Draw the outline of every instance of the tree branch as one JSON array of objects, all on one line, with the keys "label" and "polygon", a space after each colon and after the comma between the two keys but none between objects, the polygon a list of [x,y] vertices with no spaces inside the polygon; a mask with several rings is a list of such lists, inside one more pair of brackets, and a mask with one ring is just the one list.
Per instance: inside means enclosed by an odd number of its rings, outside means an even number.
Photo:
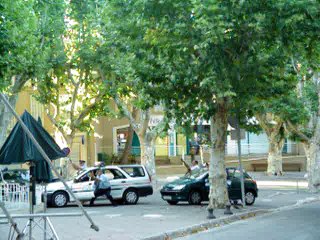
[{"label": "tree branch", "polygon": [[75,89],[73,93],[72,100],[71,109],[70,111],[71,129],[75,127],[73,125],[74,121],[74,116],[75,106],[78,94],[79,86],[80,86],[80,82],[76,84]]},{"label": "tree branch", "polygon": [[260,127],[261,126],[268,136],[271,134],[270,129],[270,127],[268,125],[265,114],[255,114],[255,115],[259,122]]},{"label": "tree branch", "polygon": [[307,142],[311,141],[310,140],[309,138],[294,126],[291,122],[292,121],[287,120],[289,121],[286,121],[286,125],[287,125],[289,131],[296,134],[302,139]]},{"label": "tree branch", "polygon": [[158,137],[161,132],[163,132],[166,126],[166,121],[163,119],[151,130],[154,136],[157,137]]},{"label": "tree branch", "polygon": [[[79,126],[85,117],[88,116],[88,115],[92,109],[94,109],[98,103],[102,101],[104,96],[105,96],[106,92],[106,90],[101,92],[96,96],[96,97],[94,102],[86,107],[79,115],[77,119],[75,121],[74,119],[73,128],[75,128],[79,127]],[[71,130],[73,130],[72,128]]]},{"label": "tree branch", "polygon": [[55,118],[55,117],[51,115],[50,110],[48,107],[44,107],[46,108],[46,112],[49,119],[54,125],[61,133],[65,139],[66,141],[67,139],[67,135],[63,128],[62,126],[61,128],[61,126]]},{"label": "tree branch", "polygon": [[123,110],[124,114],[128,119],[130,123],[130,124],[134,130],[134,131],[138,132],[140,127],[137,123],[131,112],[129,110],[127,106],[122,102],[117,94],[115,94],[113,98],[117,106]]},{"label": "tree branch", "polygon": [[140,126],[141,126],[140,130],[140,134],[145,134],[149,126],[150,116],[150,110],[148,109],[146,110],[140,110]]},{"label": "tree branch", "polygon": [[14,84],[11,88],[11,92],[12,94],[16,94],[19,93],[24,86],[25,84],[28,80],[28,78],[24,76],[20,75],[16,75],[15,77],[14,75]]},{"label": "tree branch", "polygon": [[299,71],[296,67],[293,56],[291,56],[291,63],[295,72],[298,74],[299,74]]}]

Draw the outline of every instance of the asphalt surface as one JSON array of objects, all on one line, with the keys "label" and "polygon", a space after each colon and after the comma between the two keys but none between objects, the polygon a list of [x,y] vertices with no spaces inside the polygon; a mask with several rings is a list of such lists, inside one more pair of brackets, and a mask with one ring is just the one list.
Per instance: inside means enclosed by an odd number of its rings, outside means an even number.
[{"label": "asphalt surface", "polygon": [[[90,229],[90,224],[85,217],[72,217],[50,218],[60,238],[64,240],[74,239],[85,240],[89,239],[92,240],[118,239],[123,240],[140,239],[162,233],[166,231],[174,230],[201,223],[207,221],[206,217],[207,213],[206,209],[207,203],[197,206],[191,206],[185,203],[178,204],[177,206],[171,206],[161,199],[159,191],[163,183],[160,182],[155,186],[153,195],[145,198],[140,198],[138,204],[133,206],[125,205],[121,205],[117,207],[112,207],[110,203],[106,200],[96,202],[97,206],[92,207],[84,206],[100,229],[99,233]],[[303,199],[310,197],[311,195],[303,189],[297,191],[295,187],[277,187],[273,186],[272,189],[265,187],[260,188],[259,196],[254,205],[243,209],[238,210],[232,209],[234,213],[236,213],[258,209],[264,209],[275,208],[283,206],[292,205]],[[80,212],[79,208],[74,204],[70,204],[64,208],[49,208],[48,213],[69,213]],[[0,238],[7,235],[9,231],[8,225],[0,225]],[[223,216],[223,210],[215,210],[214,213],[217,217]],[[18,223],[21,229],[27,221],[19,220]],[[38,237],[34,239],[43,239]]]},{"label": "asphalt surface", "polygon": [[239,221],[222,227],[182,238],[178,238],[181,240],[203,240],[214,239],[225,240],[229,239],[246,240],[319,240],[320,238],[319,218],[320,214],[320,203],[316,203],[304,205],[297,208],[278,212],[243,221]]}]

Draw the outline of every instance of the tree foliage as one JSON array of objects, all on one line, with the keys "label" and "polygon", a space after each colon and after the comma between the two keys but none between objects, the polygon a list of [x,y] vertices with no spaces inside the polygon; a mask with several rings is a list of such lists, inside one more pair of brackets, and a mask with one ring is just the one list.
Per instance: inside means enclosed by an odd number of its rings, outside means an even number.
[{"label": "tree foliage", "polygon": [[54,8],[48,9],[49,15],[54,20],[46,22],[49,29],[50,46],[52,50],[48,58],[50,65],[47,75],[36,82],[38,90],[37,99],[45,105],[47,113],[52,122],[60,131],[64,136],[67,141],[71,144],[76,131],[90,132],[93,127],[92,121],[98,117],[108,113],[108,108],[109,98],[96,67],[98,55],[97,54],[97,49],[101,44],[101,30],[99,10],[100,3],[89,1],[72,1],[65,5],[63,1],[59,5],[55,4]]}]

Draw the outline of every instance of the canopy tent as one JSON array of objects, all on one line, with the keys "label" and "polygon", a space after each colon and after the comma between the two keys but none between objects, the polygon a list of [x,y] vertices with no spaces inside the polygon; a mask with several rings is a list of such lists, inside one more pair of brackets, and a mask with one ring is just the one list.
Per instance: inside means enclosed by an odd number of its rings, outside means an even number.
[{"label": "canopy tent", "polygon": [[[0,164],[20,164],[24,163],[29,162],[33,163],[35,167],[33,172],[29,174],[34,176],[37,182],[50,182],[52,178],[52,175],[50,167],[33,143],[21,126],[20,123],[17,123],[6,140],[0,151]],[[66,156],[46,130],[42,127],[41,122],[36,121],[26,110],[21,117],[22,120],[51,160],[53,160],[64,157]]]},{"label": "canopy tent", "polygon": [[[96,231],[99,231],[99,227],[95,224],[80,202],[65,181],[59,174],[52,164],[52,160],[62,157],[65,157],[71,151],[68,149],[63,149],[66,151],[62,151],[47,132],[43,129],[40,122],[35,121],[30,114],[26,112],[20,117],[12,107],[3,93],[0,93],[0,98],[18,121],[5,143],[0,151],[0,164],[6,164],[30,162],[30,174],[34,174],[31,168],[33,168],[38,165],[38,171],[42,174],[38,177],[38,181],[44,183],[50,181],[51,176],[51,169],[55,173],[90,223],[92,223],[90,227]],[[46,204],[44,204],[44,213],[40,216],[33,213],[34,209],[33,207],[34,203],[35,183],[36,177],[32,176],[30,180],[30,191],[29,195],[30,209],[30,214],[23,216],[29,218],[29,220],[23,231],[21,232],[13,218],[6,208],[3,202],[0,200],[0,206],[14,231],[12,235],[10,230],[8,239],[13,239],[15,231],[18,234],[17,239],[24,239],[24,237],[28,235],[30,240],[34,239],[32,235],[33,224],[34,218],[39,217],[43,218],[44,226],[40,227],[39,222],[34,226],[38,226],[44,233],[44,239],[47,239],[47,222],[51,230],[52,236],[50,239],[59,239],[48,217],[49,216],[46,212]],[[60,216],[65,217],[66,213],[55,214],[56,217]],[[44,195],[44,203],[46,203],[46,188],[45,186]],[[77,214],[73,214],[73,216],[82,216],[82,214]],[[29,227],[29,232],[26,231],[27,227]]]}]

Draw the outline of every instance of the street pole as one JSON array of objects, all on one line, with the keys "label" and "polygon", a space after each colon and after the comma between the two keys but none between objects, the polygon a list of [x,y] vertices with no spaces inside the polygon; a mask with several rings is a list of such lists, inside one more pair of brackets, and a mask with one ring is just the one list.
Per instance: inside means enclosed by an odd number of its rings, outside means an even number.
[{"label": "street pole", "polygon": [[238,152],[239,168],[240,172],[241,190],[241,197],[243,206],[245,206],[246,205],[245,200],[245,194],[244,183],[243,170],[241,156],[241,144],[240,127],[240,107],[238,107],[237,110],[237,138]]}]

